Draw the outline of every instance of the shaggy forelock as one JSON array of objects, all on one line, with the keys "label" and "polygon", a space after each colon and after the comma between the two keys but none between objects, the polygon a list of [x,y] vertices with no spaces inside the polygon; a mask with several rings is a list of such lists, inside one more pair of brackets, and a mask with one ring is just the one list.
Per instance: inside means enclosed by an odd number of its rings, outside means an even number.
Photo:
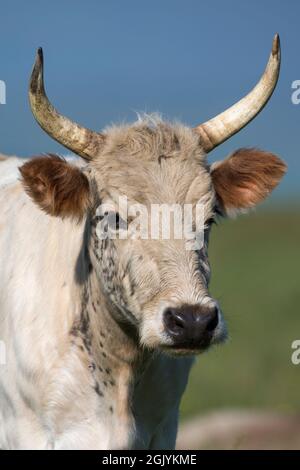
[{"label": "shaggy forelock", "polygon": [[199,199],[211,187],[208,167],[206,161],[206,156],[201,147],[198,136],[189,128],[179,123],[170,123],[161,119],[159,115],[143,115],[138,117],[137,121],[130,125],[118,125],[106,129],[106,142],[100,153],[90,164],[98,188],[105,188],[111,195],[115,192],[125,194],[128,198],[145,204],[161,202],[166,203],[183,203],[188,190],[195,178],[200,178],[196,197]]},{"label": "shaggy forelock", "polygon": [[189,128],[180,123],[172,123],[163,120],[159,114],[153,114],[149,115],[145,114],[139,115],[137,121],[129,125],[128,124],[109,127],[105,131],[108,138],[104,152],[116,155],[125,153],[134,156],[142,152],[148,160],[163,158],[177,157],[186,158],[195,155],[200,159],[204,159],[204,153],[201,149],[198,135]]}]

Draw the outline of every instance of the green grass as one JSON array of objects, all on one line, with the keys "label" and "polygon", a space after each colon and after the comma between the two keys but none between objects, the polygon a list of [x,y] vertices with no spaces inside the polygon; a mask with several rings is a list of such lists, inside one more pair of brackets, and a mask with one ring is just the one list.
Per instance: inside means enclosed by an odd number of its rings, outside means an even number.
[{"label": "green grass", "polygon": [[210,241],[210,257],[212,272],[211,292],[220,302],[229,330],[229,341],[224,345],[219,346],[198,358],[191,375],[181,408],[181,415],[183,419],[211,409],[234,407],[262,408],[290,412],[300,409],[299,391],[300,387],[300,365],[296,366],[291,363],[291,342],[300,337],[300,208],[283,208],[276,211],[263,209],[255,213],[231,221],[227,220],[214,227]]}]

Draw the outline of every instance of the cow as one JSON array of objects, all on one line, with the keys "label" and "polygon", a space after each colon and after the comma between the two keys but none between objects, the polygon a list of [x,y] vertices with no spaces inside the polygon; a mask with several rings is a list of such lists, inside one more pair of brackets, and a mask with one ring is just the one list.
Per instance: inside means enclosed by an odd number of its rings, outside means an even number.
[{"label": "cow", "polygon": [[[270,98],[277,82],[280,65],[280,42],[276,34],[264,74],[253,90],[230,108],[205,123],[192,128],[179,123],[170,123],[155,115],[141,116],[134,124],[113,126],[99,133],[85,128],[59,113],[48,100],[44,86],[42,49],[38,50],[30,81],[29,94],[31,109],[39,125],[53,138],[75,154],[76,158],[66,159],[54,154],[38,156],[29,159],[7,158],[0,162],[0,338],[6,347],[6,364],[0,366],[0,449],[171,449],[175,447],[180,402],[195,356],[226,339],[226,327],[219,304],[209,293],[210,268],[208,258],[209,231],[216,217],[231,216],[249,210],[265,199],[285,174],[286,164],[272,153],[253,148],[239,149],[223,160],[209,166],[207,154],[242,128],[258,114]],[[126,196],[129,205],[137,203],[148,209],[154,204],[201,205],[203,217],[202,243],[187,250],[187,239],[172,236],[168,239],[133,236],[127,230],[127,237],[117,236],[126,219],[118,204],[120,196]],[[109,230],[110,215],[116,223],[113,231]]]}]

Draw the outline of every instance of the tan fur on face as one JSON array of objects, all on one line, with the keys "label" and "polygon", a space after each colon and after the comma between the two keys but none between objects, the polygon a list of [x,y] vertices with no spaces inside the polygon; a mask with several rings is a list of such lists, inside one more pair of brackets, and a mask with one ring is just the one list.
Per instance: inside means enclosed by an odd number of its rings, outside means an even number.
[{"label": "tan fur on face", "polygon": [[[151,204],[178,204],[183,210],[184,204],[191,204],[194,209],[197,203],[203,204],[205,219],[213,217],[215,202],[215,195],[208,166],[197,135],[191,129],[179,124],[169,124],[156,119],[146,119],[129,126],[121,126],[107,130],[106,144],[101,153],[89,165],[92,177],[96,184],[102,201],[112,203],[118,211],[118,197],[124,195],[128,197],[128,208],[136,202],[145,205],[150,216]],[[176,240],[171,233],[170,239],[126,240],[115,240],[112,247],[98,253],[101,263],[94,262],[95,270],[105,268],[105,273],[110,272],[109,279],[105,279],[105,288],[111,284],[114,288],[112,301],[126,306],[140,326],[140,342],[152,348],[159,347],[168,340],[164,334],[162,317],[164,308],[170,305],[201,302],[204,297],[208,295],[206,281],[199,272],[199,262],[197,253],[186,249],[185,240]],[[101,271],[98,276],[102,279],[107,275]],[[149,216],[148,227],[152,224]]]},{"label": "tan fur on face", "polygon": [[211,173],[214,186],[221,205],[225,212],[237,209],[245,209],[253,207],[264,199],[276,187],[286,170],[286,166],[284,162],[272,153],[266,152],[256,149],[242,149],[236,151],[226,159],[213,165]]},{"label": "tan fur on face", "polygon": [[210,178],[206,162],[206,157],[199,144],[199,137],[190,129],[180,124],[170,124],[161,120],[156,116],[150,116],[131,125],[114,127],[107,129],[106,134],[106,144],[102,151],[90,165],[95,170],[93,175],[98,183],[98,187],[109,189],[111,194],[114,190],[118,193],[126,194],[129,199],[143,204],[164,202],[162,203],[184,202],[186,194],[191,183],[196,177],[203,179],[205,185]]},{"label": "tan fur on face", "polygon": [[63,159],[56,155],[51,155],[44,157],[35,157],[31,160],[25,163],[20,169],[25,189],[29,195],[44,211],[53,216],[67,217],[72,217],[80,220],[84,215],[87,209],[89,201],[89,183],[87,177],[82,173],[80,169],[68,163]]}]

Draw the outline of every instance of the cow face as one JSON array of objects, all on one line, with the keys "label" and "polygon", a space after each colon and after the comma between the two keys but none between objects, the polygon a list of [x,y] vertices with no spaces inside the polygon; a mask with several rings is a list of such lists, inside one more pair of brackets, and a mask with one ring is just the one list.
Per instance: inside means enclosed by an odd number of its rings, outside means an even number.
[{"label": "cow face", "polygon": [[[170,125],[156,119],[143,119],[132,126],[112,128],[101,134],[85,128],[58,113],[46,97],[43,79],[43,50],[38,51],[30,82],[29,97],[32,111],[39,124],[50,136],[89,162],[83,169],[71,165],[55,156],[33,159],[21,168],[25,188],[36,203],[49,214],[62,217],[72,217],[78,220],[84,219],[90,228],[89,253],[97,277],[118,321],[129,323],[135,328],[141,344],[151,348],[159,348],[176,353],[198,352],[225,337],[225,328],[218,303],[209,295],[208,288],[210,272],[207,253],[210,228],[217,214],[228,215],[247,210],[263,200],[279,181],[285,170],[285,164],[275,155],[254,149],[241,149],[223,161],[209,167],[205,155],[241,129],[258,114],[268,101],[276,85],[280,68],[280,47],[278,34],[273,41],[271,53],[264,74],[253,90],[241,100],[217,116],[191,129],[180,125]],[[175,230],[182,221],[185,208],[191,207],[189,233],[196,232],[196,242],[171,230],[168,237],[162,236],[164,224],[153,238],[151,229],[157,226],[153,220],[152,207],[161,204],[174,205],[182,211],[173,224]],[[126,197],[129,208],[138,205],[143,208],[141,215],[147,236],[138,236],[128,220],[128,211],[119,203],[120,197]],[[202,223],[197,224],[197,207],[200,206]],[[111,233],[111,222],[116,236],[104,237],[105,233]],[[127,237],[118,236],[127,231]]]},{"label": "cow face", "polygon": [[[160,348],[172,353],[193,353],[198,352],[224,339],[226,335],[225,327],[219,304],[210,295],[208,289],[210,274],[208,255],[209,232],[216,217],[246,210],[262,200],[277,184],[286,169],[283,163],[277,156],[257,150],[246,149],[237,151],[226,160],[209,167],[199,137],[190,129],[180,125],[170,125],[158,120],[148,119],[127,127],[114,128],[107,131],[105,145],[95,159],[83,168],[76,167],[55,156],[36,158],[28,162],[21,168],[24,184],[29,194],[42,209],[52,215],[64,217],[70,216],[83,221],[89,226],[89,255],[103,292],[111,304],[117,321],[130,323],[136,330],[141,344],[151,348]],[[171,223],[164,235],[163,218],[159,219],[158,231],[150,232],[155,225],[153,208],[177,208],[180,219],[176,219],[173,211],[165,221]],[[193,238],[173,230],[184,217],[186,206],[190,209]],[[195,218],[199,207],[202,224],[197,225]]]}]

